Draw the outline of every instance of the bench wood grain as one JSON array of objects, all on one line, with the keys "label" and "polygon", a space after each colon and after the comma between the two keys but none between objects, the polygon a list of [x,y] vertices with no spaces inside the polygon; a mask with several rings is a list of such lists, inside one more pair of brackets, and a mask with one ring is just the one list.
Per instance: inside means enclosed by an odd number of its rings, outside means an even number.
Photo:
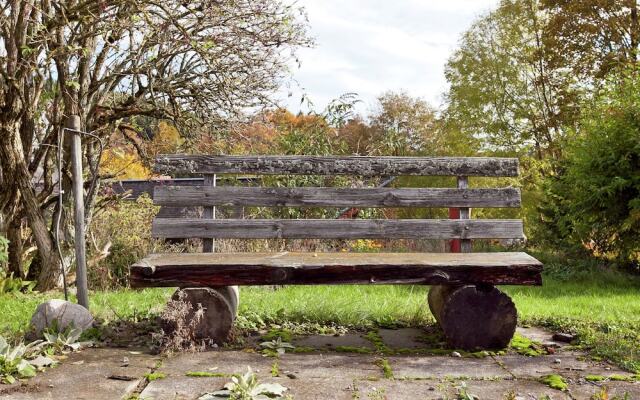
[{"label": "bench wood grain", "polygon": [[175,207],[192,206],[252,206],[275,207],[281,206],[290,207],[468,207],[481,208],[520,207],[521,203],[520,189],[514,188],[454,189],[450,188],[344,188],[322,187],[275,188],[265,187],[214,187],[192,186],[157,186],[154,192],[154,203],[163,206]]},{"label": "bench wood grain", "polygon": [[234,219],[220,220],[155,218],[152,225],[152,236],[163,238],[227,238],[250,239],[315,238],[322,239],[518,239],[524,237],[522,220],[453,220],[431,219],[363,220],[289,219]]},{"label": "bench wood grain", "polygon": [[465,253],[283,253],[230,253],[220,254],[186,253],[153,254],[131,266],[131,284],[136,287],[158,286],[203,287],[226,285],[316,284],[362,284],[366,283],[393,284],[480,284],[541,285],[542,263],[523,252]]}]

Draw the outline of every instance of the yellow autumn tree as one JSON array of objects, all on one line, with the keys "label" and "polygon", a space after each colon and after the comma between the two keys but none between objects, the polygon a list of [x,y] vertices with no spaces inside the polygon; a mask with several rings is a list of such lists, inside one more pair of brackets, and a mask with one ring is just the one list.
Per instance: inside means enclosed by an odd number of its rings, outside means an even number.
[{"label": "yellow autumn tree", "polygon": [[105,174],[117,179],[146,179],[150,177],[151,173],[149,169],[142,162],[138,154],[134,150],[124,147],[110,148],[105,150],[102,156],[100,167],[101,174]]}]

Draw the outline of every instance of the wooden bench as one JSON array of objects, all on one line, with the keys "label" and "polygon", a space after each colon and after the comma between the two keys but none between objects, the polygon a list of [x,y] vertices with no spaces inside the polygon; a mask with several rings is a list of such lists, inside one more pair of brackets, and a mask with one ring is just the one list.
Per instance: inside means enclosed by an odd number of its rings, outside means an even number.
[{"label": "wooden bench", "polygon": [[[200,336],[219,341],[224,339],[232,325],[238,302],[237,285],[340,284],[398,284],[431,285],[428,298],[430,308],[452,347],[468,349],[505,347],[513,335],[516,325],[516,309],[510,298],[494,285],[541,285],[542,263],[523,252],[471,253],[473,239],[524,239],[522,221],[514,219],[486,220],[470,218],[470,208],[519,207],[521,202],[519,188],[468,188],[468,176],[510,177],[518,175],[518,160],[510,158],[348,157],[290,156],[228,156],[166,155],[156,158],[155,171],[175,176],[201,175],[205,177],[204,186],[157,186],[154,193],[154,203],[167,207],[204,207],[203,218],[155,218],[152,228],[152,236],[164,238],[203,238],[203,253],[153,254],[130,267],[132,287],[166,286],[182,288],[186,301],[203,304],[205,316]],[[459,239],[462,253],[213,253],[213,238],[263,239],[299,238],[342,239]],[[412,175],[457,177],[458,188],[431,188],[215,187],[216,174],[287,175],[354,175],[367,177]],[[301,219],[214,219],[215,206],[256,207],[417,207],[459,208],[460,219]]]}]

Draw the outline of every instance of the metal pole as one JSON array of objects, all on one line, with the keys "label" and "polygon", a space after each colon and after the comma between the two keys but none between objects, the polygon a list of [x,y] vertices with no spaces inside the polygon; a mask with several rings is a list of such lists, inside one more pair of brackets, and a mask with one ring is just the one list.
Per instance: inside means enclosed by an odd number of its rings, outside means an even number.
[{"label": "metal pole", "polygon": [[81,137],[80,132],[80,117],[76,115],[72,115],[67,120],[66,126],[72,133],[71,155],[73,184],[75,234],[76,272],[76,282],[78,303],[89,310],[86,263],[86,254],[85,227],[84,223],[85,219],[83,178],[82,157]]}]

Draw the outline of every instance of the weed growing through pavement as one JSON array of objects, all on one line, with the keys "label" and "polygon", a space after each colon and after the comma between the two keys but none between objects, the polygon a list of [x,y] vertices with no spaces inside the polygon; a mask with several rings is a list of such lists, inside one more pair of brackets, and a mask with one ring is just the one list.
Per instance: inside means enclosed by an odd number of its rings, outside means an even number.
[{"label": "weed growing through pavement", "polygon": [[234,400],[263,400],[277,398],[285,398],[285,392],[289,389],[277,383],[260,383],[255,373],[254,374],[249,366],[247,372],[243,374],[237,374],[232,376],[231,381],[225,384],[223,389],[209,393],[206,393],[199,397],[198,400],[219,400],[223,398]]}]

